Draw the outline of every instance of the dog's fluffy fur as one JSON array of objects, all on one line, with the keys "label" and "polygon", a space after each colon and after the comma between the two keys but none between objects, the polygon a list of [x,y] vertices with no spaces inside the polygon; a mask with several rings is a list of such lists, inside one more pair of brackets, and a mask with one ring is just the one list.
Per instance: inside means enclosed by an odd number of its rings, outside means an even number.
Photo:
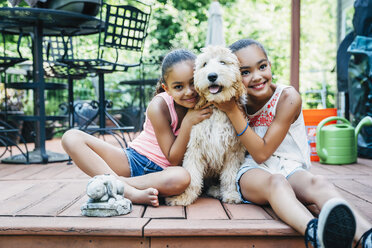
[{"label": "dog's fluffy fur", "polygon": [[[190,173],[191,181],[189,186],[184,193],[178,196],[165,198],[168,205],[188,205],[194,202],[202,192],[203,183],[203,179],[212,178],[219,178],[219,186],[209,187],[208,194],[214,197],[219,198],[224,202],[231,203],[239,203],[241,200],[236,188],[236,176],[239,169],[244,160],[245,149],[240,142],[232,125],[226,114],[218,109],[214,107],[211,117],[194,126],[191,131],[190,138],[184,158],[183,163],[183,167]],[[195,108],[199,108],[207,102],[215,102],[219,103],[229,100],[234,97],[239,100],[240,104],[245,103],[245,88],[242,83],[238,60],[236,56],[227,48],[219,46],[210,46],[202,50],[202,52],[197,58],[195,63],[194,80],[195,88],[201,97]]]}]

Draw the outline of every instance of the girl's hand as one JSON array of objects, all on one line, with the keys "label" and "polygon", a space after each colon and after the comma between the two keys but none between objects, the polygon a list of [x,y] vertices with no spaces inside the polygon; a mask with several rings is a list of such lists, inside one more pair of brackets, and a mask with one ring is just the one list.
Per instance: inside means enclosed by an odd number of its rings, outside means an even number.
[{"label": "girl's hand", "polygon": [[227,101],[220,103],[213,102],[214,105],[220,110],[226,113],[230,113],[238,107],[235,97]]},{"label": "girl's hand", "polygon": [[189,123],[192,125],[194,125],[206,119],[210,118],[210,117],[213,112],[212,104],[210,103],[208,103],[204,105],[204,106],[197,110],[193,109],[189,109],[182,122]]}]

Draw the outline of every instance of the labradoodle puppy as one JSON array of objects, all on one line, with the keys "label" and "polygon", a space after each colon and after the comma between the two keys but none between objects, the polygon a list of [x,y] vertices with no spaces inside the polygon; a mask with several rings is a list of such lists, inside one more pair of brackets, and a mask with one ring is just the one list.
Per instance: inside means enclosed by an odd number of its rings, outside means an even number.
[{"label": "labradoodle puppy", "polygon": [[[165,198],[168,205],[188,205],[194,202],[202,192],[203,184],[203,179],[217,178],[220,183],[209,188],[207,193],[213,197],[220,198],[223,202],[232,203],[238,203],[241,201],[237,191],[235,181],[238,170],[244,161],[245,151],[244,147],[240,142],[232,125],[226,114],[215,107],[212,116],[193,127],[191,132],[189,141],[183,162],[183,167],[188,170],[191,176],[191,183],[184,193],[178,196]],[[245,103],[246,99],[245,88],[242,83],[238,60],[236,56],[227,48],[219,46],[210,46],[202,50],[202,53],[197,57],[194,75],[194,86],[200,96],[200,100],[196,106],[197,109],[202,106],[207,102],[223,102],[235,97],[241,105]]]}]

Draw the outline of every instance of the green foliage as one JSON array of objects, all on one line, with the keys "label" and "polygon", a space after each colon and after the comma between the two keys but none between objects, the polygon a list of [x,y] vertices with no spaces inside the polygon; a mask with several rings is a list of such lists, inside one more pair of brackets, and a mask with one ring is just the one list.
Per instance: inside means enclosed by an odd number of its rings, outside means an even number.
[{"label": "green foliage", "polygon": [[[336,40],[336,10],[337,6],[326,0],[319,0],[315,1],[308,0],[302,1],[301,10],[301,49],[300,86],[300,91],[304,92],[309,89],[321,89],[320,85],[324,79],[329,96],[327,99],[327,107],[334,107],[335,103],[334,96],[337,91],[336,86],[336,75],[335,71],[336,63],[336,53],[337,49]],[[310,73],[313,71],[323,71],[324,73],[321,79],[314,73]]]},{"label": "green foliage", "polygon": [[[323,103],[324,100],[327,108],[334,108],[335,99],[334,92],[332,88],[332,85],[327,83],[328,82],[326,77],[328,73],[325,69],[320,71],[309,71],[308,74],[311,75],[312,79],[315,83],[311,88],[309,88],[302,92],[303,108],[306,109],[317,109],[324,108]],[[309,76],[306,73],[305,76]],[[324,98],[323,100],[322,93]]]},{"label": "green foliage", "polygon": [[[201,0],[203,1],[189,0],[184,1],[170,0],[167,1],[163,0],[161,1],[154,2],[153,7],[153,13],[150,26],[149,34],[150,52],[156,50],[170,50],[170,49],[183,47],[198,52],[205,44],[207,26],[208,16],[208,10],[211,0]],[[223,5],[230,6],[237,0],[225,0],[219,2]]]},{"label": "green foliage", "polygon": [[[253,38],[262,43],[267,50],[272,66],[274,77],[277,83],[289,84],[290,70],[291,14],[291,2],[278,0],[264,1],[237,0],[233,1],[220,1],[223,9],[225,39],[227,46],[242,38]],[[315,75],[309,72],[324,70],[327,81],[328,103],[332,108],[335,104],[334,97],[336,90],[336,77],[334,68],[336,64],[336,4],[325,0],[301,0],[301,7],[300,75],[300,92],[305,92],[310,89],[321,89],[322,81]],[[207,28],[208,9],[211,1],[162,1],[154,2],[154,12],[149,34],[150,54],[157,50],[167,50],[177,47],[184,47],[199,52],[205,43]],[[308,97],[319,98],[315,94]]]}]

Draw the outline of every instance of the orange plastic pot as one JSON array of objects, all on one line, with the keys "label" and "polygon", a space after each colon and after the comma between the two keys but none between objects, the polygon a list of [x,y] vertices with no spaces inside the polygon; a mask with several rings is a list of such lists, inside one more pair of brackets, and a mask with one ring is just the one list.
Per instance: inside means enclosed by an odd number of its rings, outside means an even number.
[{"label": "orange plastic pot", "polygon": [[[319,157],[316,150],[316,133],[317,125],[324,119],[331,116],[337,116],[337,109],[335,108],[328,108],[326,109],[303,109],[303,113],[305,124],[310,150],[310,157],[311,161],[319,161]],[[332,121],[325,124],[327,125],[336,123],[336,121]]]}]

